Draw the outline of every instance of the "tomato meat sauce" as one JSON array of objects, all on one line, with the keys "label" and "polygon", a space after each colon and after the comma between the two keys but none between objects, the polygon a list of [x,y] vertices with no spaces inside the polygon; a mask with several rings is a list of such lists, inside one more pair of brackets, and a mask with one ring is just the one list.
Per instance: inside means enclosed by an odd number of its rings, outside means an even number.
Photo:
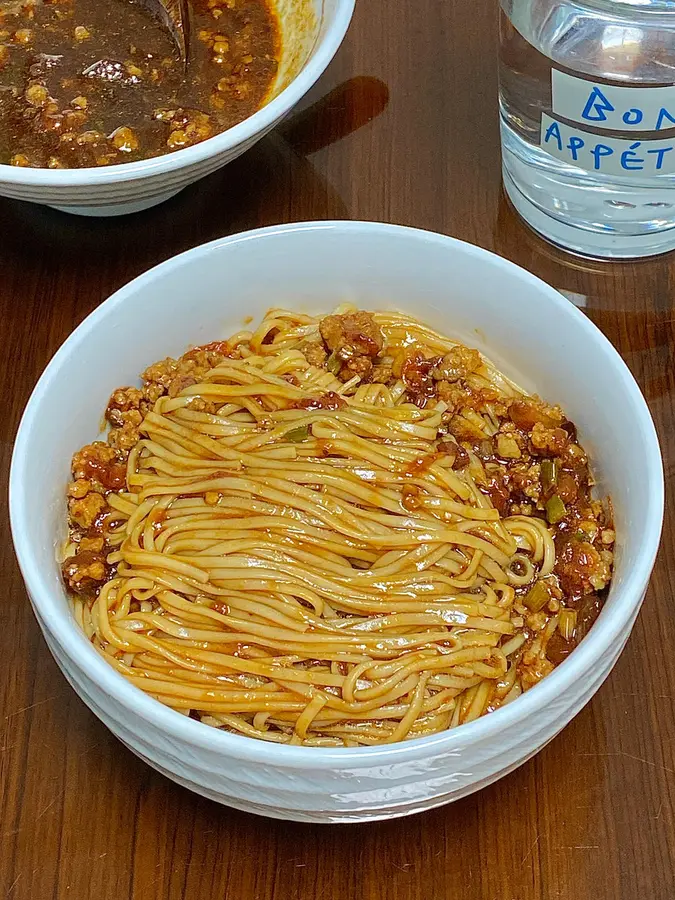
[{"label": "tomato meat sauce", "polygon": [[280,48],[280,35],[276,14],[265,0],[191,0],[192,21],[187,72],[168,30],[137,0],[3,0],[0,4],[0,163],[22,167],[73,168],[105,166],[154,157],[198,143],[231,127],[254,113],[264,102],[276,77]]}]

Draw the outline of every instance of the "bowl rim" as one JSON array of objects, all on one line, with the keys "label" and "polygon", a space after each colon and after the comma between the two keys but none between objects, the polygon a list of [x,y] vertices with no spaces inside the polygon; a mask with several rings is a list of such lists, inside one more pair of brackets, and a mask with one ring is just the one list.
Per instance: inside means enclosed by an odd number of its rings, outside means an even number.
[{"label": "bowl rim", "polygon": [[235,125],[195,145],[149,159],[97,168],[93,167],[67,169],[29,168],[0,164],[0,183],[30,187],[68,188],[109,185],[139,180],[158,175],[166,175],[195,165],[205,160],[216,157],[246,143],[250,139],[272,127],[290,111],[319,79],[341,46],[352,19],[356,0],[336,0],[335,16],[322,36],[318,36],[308,61],[279,94],[251,115]]},{"label": "bowl rim", "polygon": [[[664,507],[664,484],[662,460],[657,434],[645,400],[627,365],[605,335],[578,309],[553,287],[514,263],[484,249],[437,232],[378,222],[341,220],[294,223],[269,226],[216,239],[169,258],[121,287],[84,319],[59,348],[40,377],[26,405],[16,437],[10,468],[9,495],[11,532],[21,571],[40,624],[81,673],[120,704],[165,734],[199,748],[232,758],[274,766],[320,770],[336,767],[385,765],[425,758],[437,753],[455,754],[473,743],[493,738],[551,704],[591,669],[595,661],[612,650],[639,609],[659,547]],[[602,615],[575,651],[546,678],[512,703],[459,728],[395,744],[352,748],[320,748],[282,745],[209,728],[161,704],[125,680],[94,648],[79,629],[73,617],[55,612],[49,582],[34,559],[29,524],[26,514],[24,468],[30,452],[31,432],[52,380],[91,333],[130,298],[150,285],[157,276],[241,242],[273,239],[277,234],[339,231],[367,237],[389,235],[414,241],[431,242],[479,261],[488,259],[506,273],[534,286],[559,314],[570,318],[596,342],[604,364],[613,368],[644,441],[646,461],[644,502],[648,527],[643,536],[637,564],[627,574],[624,584],[617,590],[612,617]]]}]

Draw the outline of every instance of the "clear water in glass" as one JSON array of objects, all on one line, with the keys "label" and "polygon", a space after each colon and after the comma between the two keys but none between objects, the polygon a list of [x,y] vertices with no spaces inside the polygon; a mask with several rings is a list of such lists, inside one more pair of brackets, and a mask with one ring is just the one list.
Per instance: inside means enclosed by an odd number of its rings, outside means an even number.
[{"label": "clear water in glass", "polygon": [[648,256],[675,249],[675,0],[500,0],[500,99],[504,184],[511,201],[527,222],[550,241],[584,255],[615,258]]}]

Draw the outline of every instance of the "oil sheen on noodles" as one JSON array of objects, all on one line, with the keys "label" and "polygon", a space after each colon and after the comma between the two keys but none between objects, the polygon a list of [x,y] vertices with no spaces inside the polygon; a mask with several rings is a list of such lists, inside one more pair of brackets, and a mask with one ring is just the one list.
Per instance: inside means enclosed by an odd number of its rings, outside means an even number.
[{"label": "oil sheen on noodles", "polygon": [[[173,398],[161,397],[145,418],[140,439],[128,457],[127,489],[107,498],[122,520],[109,539],[116,571],[91,604],[75,596],[76,617],[96,646],[131,683],[183,714],[197,709],[203,722],[267,741],[314,746],[352,746],[397,741],[436,733],[476,718],[522,692],[514,659],[527,637],[512,623],[515,587],[552,572],[556,550],[544,519],[525,516],[501,517],[475,481],[477,458],[464,471],[454,471],[442,455],[430,455],[445,407],[440,401],[422,408],[402,400],[405,385],[342,383],[330,371],[312,366],[297,347],[317,329],[318,318],[272,309],[255,333],[242,332],[228,341],[241,358],[227,360]],[[387,346],[419,345],[430,355],[447,353],[456,343],[401,314],[375,313]],[[471,376],[473,385],[497,388],[504,398],[523,395],[488,362]],[[294,409],[294,403],[333,391],[347,402],[336,409]],[[217,414],[195,410],[195,397],[220,404]],[[416,509],[404,500],[411,485],[418,489]],[[488,410],[482,423],[488,435],[496,429]]]}]

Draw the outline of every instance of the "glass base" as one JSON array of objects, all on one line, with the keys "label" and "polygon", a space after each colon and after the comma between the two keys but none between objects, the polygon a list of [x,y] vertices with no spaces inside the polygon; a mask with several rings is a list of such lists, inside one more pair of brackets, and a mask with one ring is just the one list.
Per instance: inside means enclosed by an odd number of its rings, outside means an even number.
[{"label": "glass base", "polygon": [[542,237],[559,247],[585,257],[608,259],[635,259],[659,255],[675,250],[675,227],[640,235],[621,235],[608,232],[594,231],[567,224],[545,213],[525,196],[518,188],[506,169],[503,169],[503,180],[506,193],[514,207],[527,224]]}]

